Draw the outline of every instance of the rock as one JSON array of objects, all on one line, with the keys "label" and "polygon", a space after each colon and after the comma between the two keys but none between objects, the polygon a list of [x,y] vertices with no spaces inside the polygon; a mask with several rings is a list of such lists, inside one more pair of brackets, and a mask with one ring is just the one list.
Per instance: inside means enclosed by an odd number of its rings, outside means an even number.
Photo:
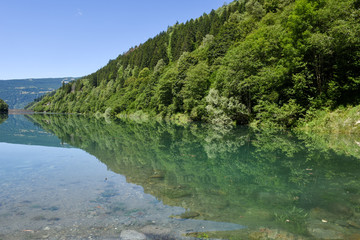
[{"label": "rock", "polygon": [[133,230],[125,230],[121,232],[120,236],[120,240],[146,240],[146,236],[143,234]]},{"label": "rock", "polygon": [[343,204],[339,203],[335,203],[331,205],[329,209],[331,209],[331,212],[336,214],[339,218],[339,214],[340,216],[349,217],[353,215],[351,208]]},{"label": "rock", "polygon": [[172,231],[170,228],[166,228],[158,226],[152,225],[148,225],[141,229],[141,233],[142,232],[148,235],[170,235]]},{"label": "rock", "polygon": [[310,219],[317,219],[321,221],[323,219],[332,220],[337,219],[337,217],[336,215],[332,213],[327,211],[327,210],[320,208],[312,208],[310,212]]},{"label": "rock", "polygon": [[173,233],[171,229],[153,225],[148,225],[141,229],[141,233],[142,231],[144,233],[152,239],[173,239],[170,237],[176,233]]},{"label": "rock", "polygon": [[331,229],[315,228],[314,228],[309,231],[310,234],[317,239],[344,239],[344,235],[343,234]]},{"label": "rock", "polygon": [[186,219],[192,219],[197,217],[201,215],[200,214],[196,212],[192,211],[187,211],[179,216],[181,217],[179,218]]},{"label": "rock", "polygon": [[314,219],[307,222],[307,229],[310,235],[317,239],[344,239],[345,236],[344,236],[348,229],[337,224],[333,222],[329,222],[325,223],[320,220],[316,220]]},{"label": "rock", "polygon": [[165,177],[164,173],[155,171],[153,174],[153,175],[150,176],[150,178],[160,179],[164,179]]},{"label": "rock", "polygon": [[283,230],[275,229],[263,228],[258,229],[260,230],[251,233],[250,232],[249,239],[254,240],[303,240],[303,237],[299,236],[296,236],[290,233]]},{"label": "rock", "polygon": [[347,222],[350,226],[355,228],[360,229],[360,222],[356,222],[351,220],[348,220]]}]

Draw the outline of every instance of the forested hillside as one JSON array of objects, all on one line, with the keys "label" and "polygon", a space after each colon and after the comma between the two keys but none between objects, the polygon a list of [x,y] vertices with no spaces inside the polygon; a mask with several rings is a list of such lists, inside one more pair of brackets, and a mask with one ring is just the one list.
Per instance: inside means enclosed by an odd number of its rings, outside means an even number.
[{"label": "forested hillside", "polygon": [[161,117],[173,117],[180,114],[187,116],[193,120],[207,121],[216,124],[245,124],[251,121],[259,123],[268,122],[283,126],[291,126],[301,117],[323,107],[335,108],[341,105],[360,104],[360,0],[238,0],[193,20],[170,27],[165,31],[112,60],[107,65],[96,72],[61,87],[54,95],[45,97],[33,107],[35,111],[93,113],[99,112],[114,115],[135,113]]}]

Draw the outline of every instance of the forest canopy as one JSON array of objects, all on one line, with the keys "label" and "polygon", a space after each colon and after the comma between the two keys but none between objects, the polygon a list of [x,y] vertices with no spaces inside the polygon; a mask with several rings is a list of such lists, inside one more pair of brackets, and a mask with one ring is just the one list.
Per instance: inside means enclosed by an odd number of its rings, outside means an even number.
[{"label": "forest canopy", "polygon": [[115,116],[138,113],[165,118],[170,118],[179,114],[187,116],[191,120],[209,122],[215,124],[246,124],[250,122],[261,124],[269,121],[275,126],[292,127],[300,119],[321,108],[335,109],[340,106],[357,105],[360,99],[360,0],[238,0],[184,23],[178,23],[145,42],[112,60],[107,65],[96,72],[64,85],[53,94],[40,99],[32,108],[36,111],[75,113],[104,113]]}]

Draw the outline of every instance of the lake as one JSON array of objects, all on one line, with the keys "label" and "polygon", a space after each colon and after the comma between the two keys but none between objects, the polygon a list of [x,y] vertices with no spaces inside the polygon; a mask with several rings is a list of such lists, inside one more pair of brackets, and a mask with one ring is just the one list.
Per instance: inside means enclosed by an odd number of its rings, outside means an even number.
[{"label": "lake", "polygon": [[130,229],[145,233],[149,239],[191,239],[195,237],[206,239],[360,239],[360,136],[297,134],[291,132],[255,131],[245,127],[227,129],[201,124],[191,124],[184,126],[163,122],[112,121],[73,115],[9,115],[0,119],[0,239],[119,239],[121,231]]}]

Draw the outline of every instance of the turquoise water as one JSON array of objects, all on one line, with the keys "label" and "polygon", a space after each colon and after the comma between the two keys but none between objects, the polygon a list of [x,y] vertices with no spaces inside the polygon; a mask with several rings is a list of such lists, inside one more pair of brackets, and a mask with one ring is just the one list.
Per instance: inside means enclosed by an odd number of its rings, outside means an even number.
[{"label": "turquoise water", "polygon": [[67,115],[11,115],[0,126],[0,239],[24,239],[28,238],[63,239],[116,239],[123,229],[132,229],[143,232],[153,239],[182,239],[185,235],[230,239],[358,239],[360,231],[360,136],[329,136],[298,134],[287,132],[254,132],[244,127],[229,130],[196,124],[185,126],[154,122],[141,123],[125,121],[112,122]]}]

